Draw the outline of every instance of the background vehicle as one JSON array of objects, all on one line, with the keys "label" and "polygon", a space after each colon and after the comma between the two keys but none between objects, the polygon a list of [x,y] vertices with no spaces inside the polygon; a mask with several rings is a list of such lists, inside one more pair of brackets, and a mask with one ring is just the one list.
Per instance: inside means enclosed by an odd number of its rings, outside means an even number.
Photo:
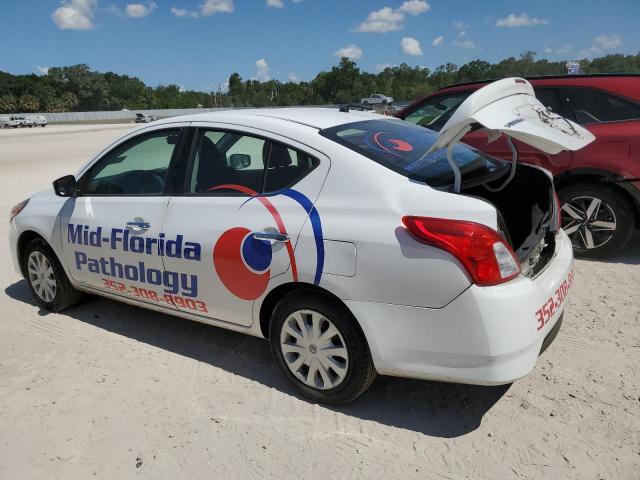
[{"label": "background vehicle", "polygon": [[46,118],[42,115],[37,115],[39,116],[34,116],[30,117],[34,125],[35,126],[46,127],[48,123]]},{"label": "background vehicle", "polygon": [[394,102],[394,98],[380,94],[371,94],[369,97],[361,98],[360,102],[365,105],[372,104],[390,104]]},{"label": "background vehicle", "polygon": [[[596,141],[585,148],[574,152],[565,151],[555,155],[549,155],[521,142],[515,141],[522,162],[542,166],[552,172],[562,206],[562,225],[570,237],[577,255],[592,257],[610,256],[620,251],[629,241],[640,220],[640,75],[591,75],[529,78],[538,99],[551,110],[584,126],[595,135]],[[473,82],[444,88],[413,103],[396,115],[410,122],[438,131],[471,93],[484,86],[488,82]],[[488,144],[486,135],[480,132],[472,132],[463,137],[465,143],[502,158],[512,158],[504,137]]]},{"label": "background vehicle", "polygon": [[12,116],[10,117],[4,117],[2,121],[2,127],[5,128],[18,128],[23,126],[22,121],[21,123],[20,117]]},{"label": "background vehicle", "polygon": [[156,120],[156,117],[152,115],[146,115],[142,113],[136,113],[136,117],[134,121],[136,123],[148,123],[152,122]]},{"label": "background vehicle", "polygon": [[28,117],[20,116],[21,117],[16,117],[20,122],[21,126],[24,127],[32,128],[35,124],[34,120],[32,118]]}]

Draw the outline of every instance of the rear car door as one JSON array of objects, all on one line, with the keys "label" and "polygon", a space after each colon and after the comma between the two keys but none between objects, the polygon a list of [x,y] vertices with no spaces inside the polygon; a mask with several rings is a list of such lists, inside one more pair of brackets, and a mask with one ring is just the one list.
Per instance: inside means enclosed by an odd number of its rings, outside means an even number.
[{"label": "rear car door", "polygon": [[[253,302],[265,292],[271,279],[280,275],[289,275],[295,281],[299,279],[295,251],[298,235],[308,222],[309,216],[329,169],[329,159],[303,145],[264,131],[224,124],[196,123],[194,130],[185,183],[181,194],[172,197],[168,206],[163,233],[169,238],[182,234],[201,245],[200,259],[190,265],[190,271],[195,277],[198,292],[193,298],[176,301],[177,308],[192,313],[245,326],[251,325]],[[179,259],[166,257],[164,262],[167,270],[178,270]]]},{"label": "rear car door", "polygon": [[70,199],[63,209],[61,217],[61,232],[64,256],[72,276],[81,285],[147,302],[157,303],[174,308],[172,302],[166,300],[172,295],[189,295],[190,277],[185,272],[165,272],[162,257],[167,251],[174,252],[182,248],[180,239],[161,236],[162,225],[170,197],[167,193],[173,167],[178,160],[178,144],[183,124],[157,127],[133,134],[105,153],[82,174],[78,181],[80,191],[78,197]]}]

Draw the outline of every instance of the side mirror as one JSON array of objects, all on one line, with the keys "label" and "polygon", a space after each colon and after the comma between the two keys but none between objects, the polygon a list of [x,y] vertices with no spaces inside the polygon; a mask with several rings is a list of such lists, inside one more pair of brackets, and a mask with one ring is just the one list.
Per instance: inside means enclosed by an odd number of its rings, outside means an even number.
[{"label": "side mirror", "polygon": [[251,156],[247,154],[232,154],[230,157],[230,167],[236,170],[248,168],[251,164]]},{"label": "side mirror", "polygon": [[76,197],[78,193],[78,187],[76,179],[73,175],[66,175],[54,181],[53,184],[54,190],[57,196],[64,197]]}]

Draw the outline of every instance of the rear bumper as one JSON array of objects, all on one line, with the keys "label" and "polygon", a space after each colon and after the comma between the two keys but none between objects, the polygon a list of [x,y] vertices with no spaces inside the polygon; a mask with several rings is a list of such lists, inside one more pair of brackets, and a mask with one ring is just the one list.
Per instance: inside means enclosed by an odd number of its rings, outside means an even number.
[{"label": "rear bumper", "polygon": [[[473,285],[445,307],[434,309],[367,302],[345,301],[360,323],[368,341],[377,371],[382,374],[466,383],[492,385],[509,383],[530,373],[542,349],[545,338],[553,339],[553,329],[563,314],[566,297],[556,305],[556,291],[568,277],[572,276],[573,254],[570,242],[565,233],[561,230],[556,236],[556,252],[546,268],[533,279],[520,277],[505,284],[489,287],[480,287]],[[538,310],[552,302],[554,311],[540,322]]]}]

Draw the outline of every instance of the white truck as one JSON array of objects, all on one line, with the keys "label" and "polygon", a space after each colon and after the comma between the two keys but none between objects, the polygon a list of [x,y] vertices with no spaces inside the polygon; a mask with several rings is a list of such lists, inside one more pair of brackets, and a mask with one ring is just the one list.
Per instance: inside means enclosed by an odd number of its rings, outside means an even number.
[{"label": "white truck", "polygon": [[365,105],[374,104],[384,104],[382,105],[390,104],[394,102],[394,98],[381,94],[371,94],[369,97],[361,98],[360,102]]}]

